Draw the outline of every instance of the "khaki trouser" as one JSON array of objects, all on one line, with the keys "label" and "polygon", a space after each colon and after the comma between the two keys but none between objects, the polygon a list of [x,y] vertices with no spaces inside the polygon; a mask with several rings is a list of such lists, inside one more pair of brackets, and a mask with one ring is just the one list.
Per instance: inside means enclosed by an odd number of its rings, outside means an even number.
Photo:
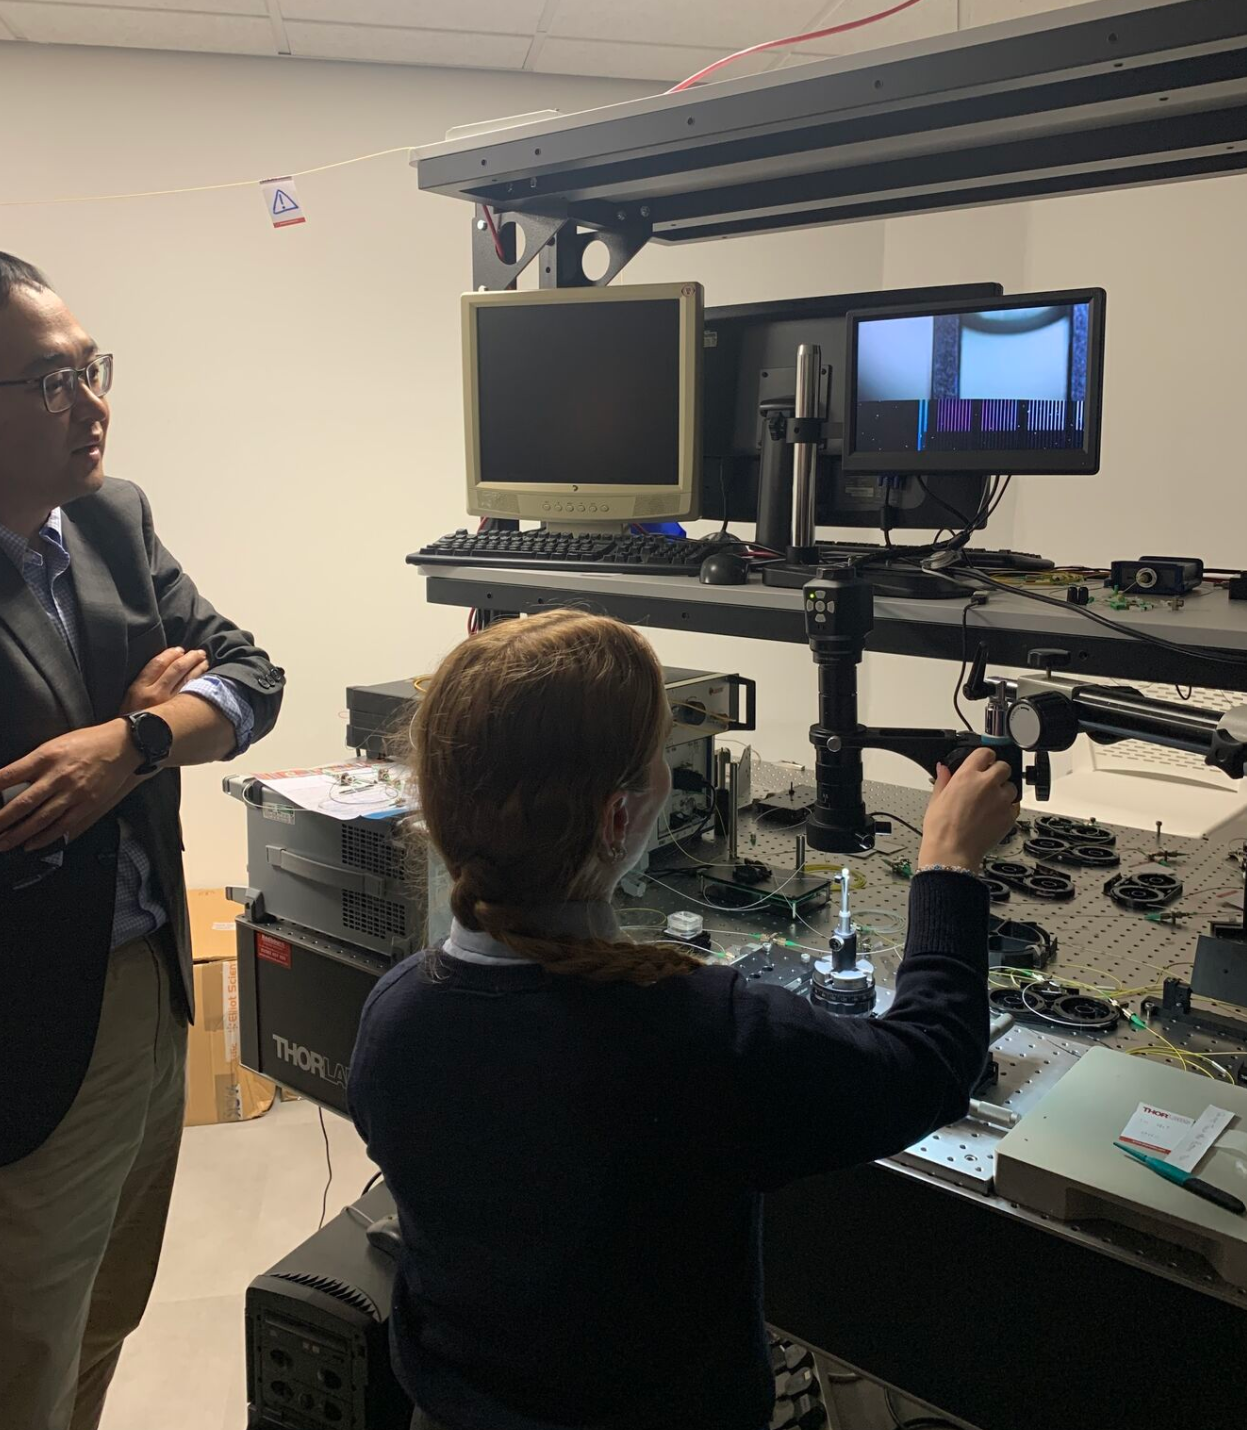
[{"label": "khaki trouser", "polygon": [[0,1171],[0,1423],[8,1430],[96,1430],[124,1338],[140,1323],[155,1276],[180,1144],[185,1093],[186,1026],[180,996],[173,993],[166,961],[152,941],[138,938],[111,953],[97,1040],[86,1077],[64,1120],[38,1150]]}]

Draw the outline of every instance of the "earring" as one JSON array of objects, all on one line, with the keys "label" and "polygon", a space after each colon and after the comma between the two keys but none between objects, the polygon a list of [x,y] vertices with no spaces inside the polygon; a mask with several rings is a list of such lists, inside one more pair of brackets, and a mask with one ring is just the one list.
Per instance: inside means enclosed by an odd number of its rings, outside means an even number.
[{"label": "earring", "polygon": [[623,859],[626,853],[624,842],[620,841],[612,845],[609,850],[610,857],[613,861],[617,862]]}]

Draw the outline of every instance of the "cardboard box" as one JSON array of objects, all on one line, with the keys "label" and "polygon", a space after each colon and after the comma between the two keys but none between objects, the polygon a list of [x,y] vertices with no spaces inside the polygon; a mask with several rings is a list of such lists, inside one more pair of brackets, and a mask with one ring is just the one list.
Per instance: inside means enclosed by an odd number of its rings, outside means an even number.
[{"label": "cardboard box", "polygon": [[193,890],[188,893],[194,965],[194,980],[197,1015],[188,1040],[186,1126],[246,1121],[261,1116],[274,1104],[276,1084],[240,1066],[237,962],[234,918],[239,908],[225,898],[223,890]]}]

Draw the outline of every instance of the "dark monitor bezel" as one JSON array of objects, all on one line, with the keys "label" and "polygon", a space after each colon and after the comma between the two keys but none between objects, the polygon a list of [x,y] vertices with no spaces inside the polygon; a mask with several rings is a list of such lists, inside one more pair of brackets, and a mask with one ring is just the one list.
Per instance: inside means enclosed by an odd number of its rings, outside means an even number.
[{"label": "dark monitor bezel", "polygon": [[[941,473],[1033,475],[1093,475],[1100,469],[1106,291],[1100,287],[1019,294],[985,302],[954,302],[857,310],[846,315],[846,403],[842,468],[846,473],[926,476]],[[999,449],[988,452],[862,452],[856,450],[858,328],[863,322],[887,318],[919,317],[952,313],[974,313],[1043,306],[1062,306],[1089,303],[1087,386],[1083,449],[1043,452],[1029,449]]]}]

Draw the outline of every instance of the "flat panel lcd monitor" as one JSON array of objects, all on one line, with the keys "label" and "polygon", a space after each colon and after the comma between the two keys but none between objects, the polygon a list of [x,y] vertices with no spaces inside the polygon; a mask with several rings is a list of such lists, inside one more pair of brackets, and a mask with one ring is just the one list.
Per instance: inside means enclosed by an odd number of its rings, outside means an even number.
[{"label": "flat panel lcd monitor", "polygon": [[1098,288],[1078,291],[1021,295],[982,304],[938,304],[916,309],[852,313],[848,321],[848,381],[844,465],[846,471],[921,475],[969,471],[996,474],[1090,474],[1099,470],[1100,454],[1105,293]]},{"label": "flat panel lcd monitor", "polygon": [[538,519],[554,526],[616,525],[634,520],[695,518],[699,515],[703,306],[701,285],[685,283],[584,289],[468,294],[462,298],[468,511],[476,515]]}]

